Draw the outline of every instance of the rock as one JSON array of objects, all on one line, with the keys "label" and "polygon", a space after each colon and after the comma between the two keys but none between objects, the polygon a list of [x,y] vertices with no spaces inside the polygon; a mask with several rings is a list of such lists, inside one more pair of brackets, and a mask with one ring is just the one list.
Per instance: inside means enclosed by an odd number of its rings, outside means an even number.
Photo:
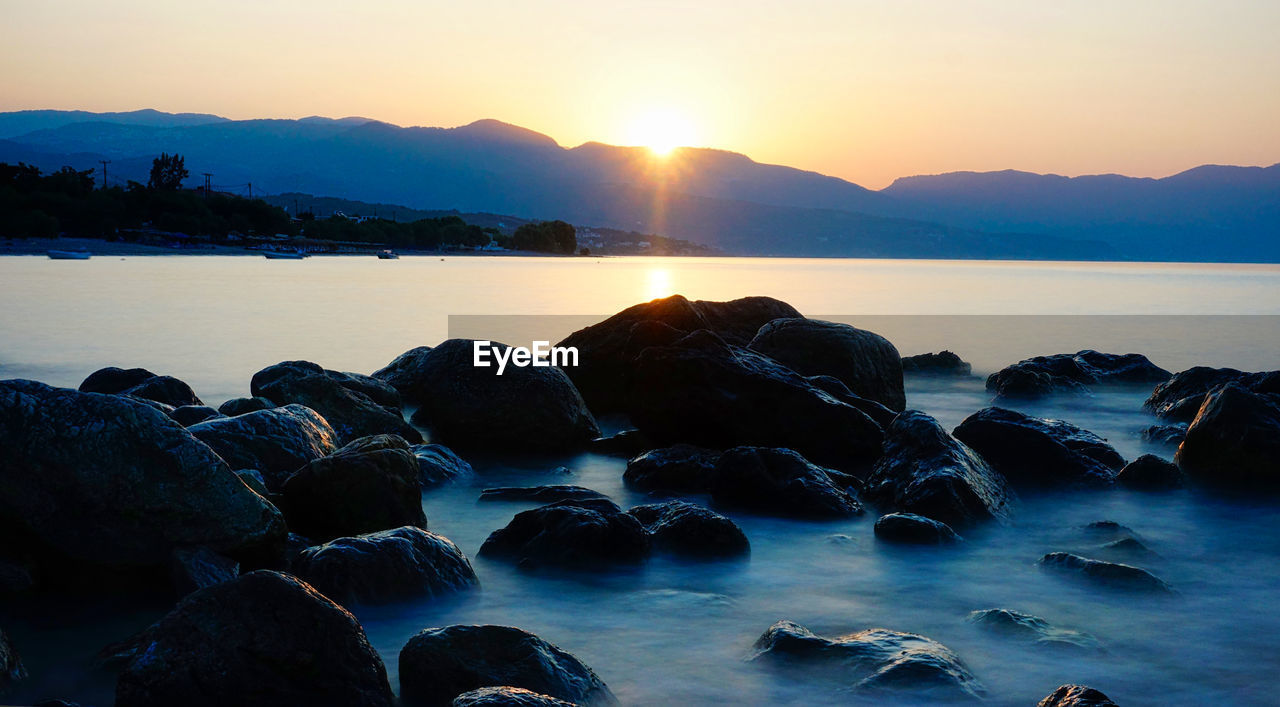
[{"label": "rock", "polygon": [[169,559],[169,573],[172,586],[179,596],[184,596],[198,590],[237,578],[240,573],[240,566],[238,562],[218,554],[206,547],[176,548]]},{"label": "rock", "polygon": [[1038,418],[1002,408],[988,407],[966,418],[954,431],[954,436],[975,451],[1016,488],[1106,487],[1114,483],[1115,472],[1124,466],[1124,460],[1104,439],[1064,421]]},{"label": "rock", "polygon": [[405,420],[399,408],[399,398],[389,386],[385,386],[395,398],[394,406],[383,406],[363,391],[373,390],[373,384],[366,384],[346,374],[328,371],[313,363],[305,361],[287,361],[263,369],[254,375],[251,382],[253,396],[266,398],[278,404],[298,404],[313,409],[327,420],[337,435],[339,445],[362,437],[380,434],[395,434],[413,443],[422,442],[421,434]]},{"label": "rock", "polygon": [[737,557],[750,553],[750,547],[747,537],[736,523],[724,516],[701,506],[681,501],[672,501],[664,503],[637,506],[630,509],[628,513],[638,519],[649,533],[655,550],[678,555],[705,558],[722,558]]},{"label": "rock", "polygon": [[1175,464],[1155,455],[1145,454],[1123,467],[1117,475],[1116,480],[1120,485],[1137,490],[1165,490],[1183,487],[1182,473]]},{"label": "rock", "polygon": [[326,375],[336,381],[345,388],[363,394],[384,408],[399,410],[402,406],[402,398],[398,390],[393,386],[386,382],[369,375],[351,372],[342,372],[325,369]]},{"label": "rock", "polygon": [[452,703],[452,707],[574,707],[572,703],[520,688],[503,686],[501,687],[486,687],[464,693],[455,698]]},{"label": "rock", "polygon": [[1085,686],[1068,684],[1060,686],[1051,694],[1038,703],[1038,707],[1118,707],[1117,704],[1100,691]]},{"label": "rock", "polygon": [[901,362],[904,375],[917,375],[967,377],[971,375],[972,365],[964,361],[956,354],[948,350],[937,353],[928,353],[911,356],[903,357]]},{"label": "rock", "polygon": [[1114,557],[1131,560],[1143,560],[1158,557],[1156,553],[1149,548],[1140,540],[1135,537],[1129,536],[1107,542],[1097,548],[1101,552]]},{"label": "rock", "polygon": [[28,567],[23,564],[0,560],[0,596],[25,592],[31,589],[36,585]]},{"label": "rock", "polygon": [[474,478],[475,473],[471,465],[447,447],[437,444],[421,444],[411,446],[410,449],[418,463],[420,484],[425,488],[430,488],[448,483]]},{"label": "rock", "polygon": [[616,704],[616,700],[606,685],[593,671],[574,656],[535,635],[514,627],[487,625],[454,625],[446,627],[425,629],[410,639],[399,653],[399,668],[402,700],[407,707],[427,707],[447,705],[458,696],[481,687],[500,685],[521,688],[571,703],[585,705]]},{"label": "rock", "polygon": [[827,375],[840,379],[856,396],[881,403],[891,410],[900,411],[905,408],[901,355],[888,340],[877,334],[839,323],[799,318],[774,319],[762,326],[748,347],[769,357],[806,376]]},{"label": "rock", "polygon": [[18,653],[3,630],[0,630],[0,693],[4,692],[15,683],[27,678],[27,672]]},{"label": "rock", "polygon": [[1189,428],[1175,456],[1176,463],[1190,478],[1213,485],[1274,488],[1280,486],[1280,395],[1253,392],[1237,383],[1230,383],[1208,394]]},{"label": "rock", "polygon": [[479,501],[533,501],[546,504],[562,501],[568,501],[598,499],[608,500],[608,496],[597,491],[585,487],[570,485],[544,485],[531,487],[500,487],[483,489],[480,496]]},{"label": "rock", "polygon": [[235,471],[235,473],[242,482],[256,493],[266,498],[270,497],[270,492],[262,475],[258,471],[249,469]]},{"label": "rock", "polygon": [[997,399],[1008,398],[1036,398],[1055,393],[1070,392],[1088,392],[1092,385],[1135,385],[1159,383],[1168,380],[1173,374],[1156,366],[1141,354],[1109,354],[1085,349],[1075,354],[1060,354],[1029,358],[1007,367],[987,378],[986,389],[994,393]]},{"label": "rock", "polygon": [[785,664],[796,663],[834,666],[841,670],[834,678],[851,684],[856,690],[916,690],[936,693],[940,697],[981,698],[986,691],[955,654],[940,643],[919,635],[875,628],[830,639],[816,635],[796,623],[784,620],[774,624],[754,643],[753,661],[770,660]]},{"label": "rock", "polygon": [[1172,425],[1153,425],[1143,429],[1139,438],[1144,442],[1151,445],[1171,447],[1177,448],[1185,437],[1187,426],[1185,423]]},{"label": "rock", "polygon": [[479,582],[469,561],[459,548],[445,537],[411,526],[406,527],[338,539],[304,550],[294,561],[293,572],[327,596],[346,605],[378,603],[421,597],[432,597],[478,588]]},{"label": "rock", "polygon": [[246,487],[221,458],[166,415],[126,397],[54,388],[34,381],[0,380],[0,446],[6,458],[0,468],[0,522],[55,556],[98,566],[134,567],[163,565],[175,548],[205,545],[220,553],[242,558],[274,554],[282,544],[287,530],[277,508]]},{"label": "rock", "polygon": [[1144,407],[1160,418],[1176,422],[1190,422],[1200,410],[1206,396],[1212,391],[1229,383],[1237,383],[1242,387],[1256,393],[1280,394],[1280,371],[1249,373],[1229,368],[1213,368],[1198,366],[1180,372],[1154,389],[1151,395],[1144,403]]},{"label": "rock", "polygon": [[1064,552],[1055,552],[1044,555],[1038,563],[1044,567],[1069,573],[1093,583],[1119,589],[1165,593],[1174,593],[1169,585],[1146,570],[1129,565],[1095,560]]},{"label": "rock", "polygon": [[193,593],[135,640],[132,656],[117,681],[116,702],[117,707],[221,706],[346,705],[357,707],[389,707],[395,703],[383,664],[358,622],[350,613],[296,578],[282,573],[262,570]]},{"label": "rock", "polygon": [[417,398],[417,393],[414,389],[418,380],[422,375],[421,370],[427,360],[432,347],[426,346],[419,346],[400,355],[385,367],[373,373],[371,377],[393,387],[401,396],[410,395]]},{"label": "rock", "polygon": [[641,491],[663,491],[693,493],[704,492],[710,488],[710,481],[721,453],[690,445],[677,445],[670,447],[649,451],[628,461],[623,477],[625,483],[633,489]]},{"label": "rock", "polygon": [[947,433],[933,418],[918,411],[907,411],[900,414],[887,430],[884,453],[868,477],[864,493],[866,499],[888,512],[902,512],[922,516],[953,526],[966,526],[993,519],[1001,519],[1007,515],[1010,498],[1004,477],[970,448]]},{"label": "rock", "polygon": [[479,550],[479,556],[506,560],[530,568],[546,565],[582,569],[640,563],[647,559],[650,549],[649,535],[637,519],[624,513],[610,501],[597,499],[582,501],[565,501],[518,513],[507,526],[490,534]]},{"label": "rock", "polygon": [[223,418],[218,418],[191,426],[187,430],[210,447],[234,468],[258,470],[272,491],[277,490],[287,477],[311,461],[336,451],[336,435],[326,420],[311,409],[298,405],[289,405]]},{"label": "rock", "polygon": [[[473,340],[451,339],[432,349],[412,356],[413,365],[394,363],[373,375],[395,386],[407,400],[420,406],[413,418],[414,423],[429,427],[435,437],[454,448],[480,448],[499,451],[560,452],[577,450],[601,434],[598,426],[573,384],[560,368],[548,366],[507,366],[501,376],[496,365],[480,367],[474,365]],[[506,345],[493,342],[492,348],[507,350]]]},{"label": "rock", "polygon": [[632,458],[652,449],[656,446],[644,433],[636,429],[628,429],[609,436],[595,438],[589,443],[588,448],[592,452],[605,455]]},{"label": "rock", "polygon": [[396,528],[407,525],[427,528],[427,520],[422,509],[418,463],[405,440],[393,435],[376,435],[355,440],[332,454],[309,463],[287,479],[280,488],[280,505],[293,531],[320,541]]},{"label": "rock", "polygon": [[815,387],[838,400],[847,404],[863,412],[883,428],[890,424],[897,413],[878,402],[857,396],[842,381],[832,376],[819,375],[808,376],[804,379]]},{"label": "rock", "polygon": [[187,405],[173,409],[168,415],[180,424],[186,427],[211,419],[224,416],[219,411],[207,406],[197,405]]},{"label": "rock", "polygon": [[168,376],[156,376],[146,380],[141,383],[122,392],[121,394],[154,401],[177,408],[185,406],[203,406],[202,402],[188,384],[176,378]]},{"label": "rock", "polygon": [[766,297],[749,297],[727,302],[690,301],[679,294],[633,306],[601,322],[573,333],[556,345],[576,347],[579,352],[579,365],[565,370],[594,411],[600,413],[626,410],[637,358],[644,349],[656,345],[668,345],[688,334],[700,330],[712,331],[731,344],[744,347],[764,324],[781,317],[800,317],[799,312],[784,302]]},{"label": "rock", "polygon": [[892,513],[880,517],[873,526],[876,539],[898,543],[928,545],[943,545],[959,543],[963,540],[946,524],[926,517],[908,513]]},{"label": "rock", "polygon": [[827,470],[812,463],[793,450],[761,447],[735,447],[722,454],[716,462],[709,489],[716,504],[769,514],[812,519],[842,518],[859,515],[864,511],[855,497],[832,481]]},{"label": "rock", "polygon": [[1095,637],[1083,632],[1058,628],[1041,618],[1033,615],[1006,609],[994,608],[970,612],[968,621],[989,631],[1006,635],[1041,647],[1086,649],[1094,651],[1101,650],[1101,646]]},{"label": "rock", "polygon": [[263,397],[251,397],[247,398],[236,398],[228,400],[218,407],[218,411],[225,416],[233,417],[261,410],[267,410],[276,407],[275,403]]},{"label": "rock", "polygon": [[867,414],[831,396],[791,370],[755,351],[731,346],[711,332],[698,331],[670,345],[645,348],[637,360],[630,413],[632,421],[656,442],[666,445],[684,442],[714,448],[748,445],[790,448],[819,464],[855,472],[865,470],[879,455],[883,431]]},{"label": "rock", "polygon": [[155,373],[143,368],[122,369],[117,367],[106,367],[92,373],[79,385],[79,392],[114,394],[119,394],[152,378],[157,377]]}]

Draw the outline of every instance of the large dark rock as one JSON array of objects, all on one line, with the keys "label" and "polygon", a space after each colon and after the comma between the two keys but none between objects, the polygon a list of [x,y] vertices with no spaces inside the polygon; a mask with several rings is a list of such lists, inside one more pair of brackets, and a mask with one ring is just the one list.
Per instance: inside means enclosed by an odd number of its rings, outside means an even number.
[{"label": "large dark rock", "polygon": [[895,411],[901,411],[906,406],[900,353],[888,340],[877,334],[844,324],[800,318],[774,319],[762,326],[748,347],[763,354],[806,376],[827,375],[840,379],[857,396],[878,402]]},{"label": "large dark rock", "polygon": [[341,705],[353,707],[389,707],[395,703],[382,661],[353,615],[293,576],[271,571],[256,571],[189,595],[176,608],[132,642],[132,656],[117,681],[116,702],[117,707],[193,707],[307,705]]},{"label": "large dark rock", "polygon": [[469,561],[459,548],[446,538],[412,526],[338,539],[306,549],[293,561],[292,571],[327,596],[342,603],[378,603],[418,597],[433,597],[478,587],[479,582]]},{"label": "large dark rock", "polygon": [[616,704],[616,700],[606,685],[593,671],[574,656],[535,635],[514,627],[487,625],[455,625],[423,630],[408,641],[399,654],[399,668],[402,700],[407,707],[432,707],[450,704],[458,695],[487,686],[504,686],[517,687],[580,705]]},{"label": "large dark rock", "polygon": [[806,376],[807,381],[813,386],[839,400],[863,412],[883,428],[890,424],[897,413],[879,402],[861,397],[853,393],[845,383],[835,377],[827,375]]},{"label": "large dark rock", "polygon": [[418,444],[410,448],[418,463],[420,484],[426,489],[449,483],[474,478],[475,473],[471,465],[446,446],[437,444]]},{"label": "large dark rock", "polygon": [[235,398],[228,400],[219,406],[218,410],[221,414],[231,417],[276,407],[276,405],[273,401],[260,397],[250,397],[248,398]]},{"label": "large dark rock", "polygon": [[1155,455],[1146,454],[1139,457],[1122,468],[1116,478],[1118,484],[1136,490],[1165,490],[1183,487],[1182,471],[1174,464]]},{"label": "large dark rock", "polygon": [[628,393],[632,388],[635,363],[640,353],[650,346],[667,345],[694,331],[705,330],[714,332],[726,341],[739,346],[746,346],[763,324],[781,317],[800,317],[799,312],[784,302],[766,297],[749,297],[726,302],[690,301],[679,294],[630,307],[601,322],[573,333],[556,345],[577,347],[579,354],[579,365],[566,370],[593,410],[598,413],[627,410]]},{"label": "large dark rock", "polygon": [[399,410],[402,406],[402,398],[398,390],[393,386],[386,382],[369,375],[351,372],[342,372],[325,369],[326,375],[336,381],[345,388],[365,395],[377,404],[389,409]]},{"label": "large dark rock", "polygon": [[706,492],[709,488],[720,453],[691,445],[677,445],[649,451],[628,461],[623,477],[625,483],[634,490],[693,493]]},{"label": "large dark rock", "polygon": [[530,568],[546,565],[582,569],[591,569],[643,562],[650,553],[650,542],[647,532],[636,518],[623,512],[610,501],[598,499],[581,501],[565,501],[522,512],[516,515],[508,525],[490,534],[479,550],[479,556],[506,560]]},{"label": "large dark rock", "polygon": [[[484,367],[474,365],[473,340],[451,339],[430,350],[415,349],[373,375],[395,386],[408,401],[420,405],[412,420],[431,429],[434,436],[452,447],[534,452],[562,452],[581,448],[600,434],[599,427],[574,385],[560,368],[548,366],[518,367],[509,363],[500,376],[496,364]],[[496,349],[509,349],[505,345],[494,342],[490,345]],[[397,364],[406,357],[412,359],[412,364]]]},{"label": "large dark rock", "polygon": [[1118,705],[1103,693],[1095,689],[1080,685],[1069,684],[1061,686],[1048,696],[1038,703],[1037,707],[1118,707]]},{"label": "large dark rock", "polygon": [[452,701],[452,707],[575,707],[572,703],[521,688],[505,686],[480,688],[461,694]]},{"label": "large dark rock", "polygon": [[1077,487],[1083,488],[1110,486],[1114,481],[1115,473],[1125,465],[1124,460],[1104,439],[1064,421],[1038,418],[1004,408],[988,407],[966,418],[954,431],[954,436],[974,450],[1016,488]]},{"label": "large dark rock", "polygon": [[774,624],[755,643],[753,661],[769,660],[782,666],[794,664],[817,666],[830,665],[834,671],[833,678],[858,690],[909,690],[935,694],[945,698],[980,698],[986,691],[954,652],[937,642],[920,635],[875,628],[830,639],[816,635],[796,623],[784,620]]},{"label": "large dark rock", "polygon": [[936,353],[926,353],[902,358],[903,375],[965,377],[970,376],[972,372],[972,365],[962,360],[956,353],[946,350]]},{"label": "large dark rock", "polygon": [[749,445],[790,448],[819,464],[852,471],[865,470],[879,455],[883,431],[869,415],[819,389],[805,378],[760,353],[730,345],[711,332],[698,331],[669,346],[653,346],[643,351],[637,361],[630,413],[633,422],[659,444],[689,443],[715,448]]},{"label": "large dark rock", "polygon": [[176,408],[189,405],[204,405],[188,385],[179,379],[168,376],[159,376],[143,368],[123,369],[108,366],[91,374],[79,385],[79,392],[85,392],[128,395],[156,402]]},{"label": "large dark rock", "polygon": [[892,513],[879,517],[874,526],[874,533],[877,539],[895,543],[925,545],[947,545],[962,542],[960,536],[947,524],[923,516],[907,513]]},{"label": "large dark rock", "polygon": [[378,434],[395,434],[413,443],[422,442],[421,434],[405,420],[399,408],[399,399],[392,388],[385,386],[395,398],[382,397],[394,404],[384,406],[366,393],[375,387],[346,374],[326,370],[316,364],[305,361],[287,361],[265,368],[254,375],[251,382],[251,390],[254,396],[268,399],[279,405],[298,404],[313,409],[328,421],[338,438],[338,444],[344,444],[358,438]]},{"label": "large dark rock", "polygon": [[119,394],[152,378],[157,377],[155,373],[143,368],[122,369],[117,367],[106,367],[90,374],[80,385],[78,391],[83,392],[114,394]]},{"label": "large dark rock", "polygon": [[887,432],[884,453],[868,477],[864,493],[867,500],[888,512],[903,512],[923,516],[955,527],[1005,517],[1008,511],[1009,495],[1004,477],[970,448],[947,433],[933,418],[918,411],[906,411],[898,416]]},{"label": "large dark rock", "polygon": [[1144,407],[1159,417],[1175,422],[1189,422],[1196,416],[1208,393],[1228,383],[1237,383],[1242,387],[1256,393],[1280,394],[1280,371],[1249,373],[1229,368],[1212,368],[1200,366],[1179,372],[1170,379],[1155,388],[1150,396],[1144,403]]},{"label": "large dark rock", "polygon": [[286,480],[280,489],[280,505],[293,531],[322,542],[336,538],[392,529],[407,525],[427,528],[427,520],[422,509],[418,462],[403,439],[393,435],[377,435],[356,440],[330,455],[310,462]]},{"label": "large dark rock", "polygon": [[185,548],[177,548],[170,557],[168,565],[171,584],[178,595],[183,596],[200,589],[235,579],[240,573],[240,564],[205,547]]},{"label": "large dark rock", "polygon": [[1140,432],[1139,437],[1144,443],[1155,446],[1175,448],[1180,445],[1186,434],[1187,423],[1180,423],[1171,425],[1152,425],[1145,428]]},{"label": "large dark rock", "polygon": [[727,517],[698,505],[682,501],[672,501],[664,503],[636,506],[627,512],[638,519],[649,533],[655,549],[677,555],[702,558],[730,558],[750,553],[750,546],[747,538],[739,526]]},{"label": "large dark rock", "polygon": [[1100,650],[1101,646],[1095,637],[1083,632],[1055,627],[1047,621],[1040,617],[1008,609],[994,608],[971,612],[968,618],[969,622],[991,632],[1005,635],[1040,647],[1053,648],[1084,649],[1092,651]]},{"label": "large dark rock", "polygon": [[185,427],[223,416],[219,411],[207,406],[195,405],[188,405],[176,408],[168,415],[173,419]]},{"label": "large dark rock", "polygon": [[26,678],[27,673],[19,655],[4,631],[0,629],[0,694],[2,694],[15,683]]},{"label": "large dark rock", "polygon": [[716,504],[768,514],[815,519],[852,517],[862,513],[863,509],[853,494],[833,481],[830,471],[812,463],[791,449],[743,446],[727,450],[717,460],[708,488]]},{"label": "large dark rock", "polygon": [[985,387],[998,398],[1034,398],[1061,392],[1086,392],[1094,385],[1147,385],[1167,381],[1173,374],[1156,366],[1141,354],[1110,354],[1087,350],[1074,354],[1059,354],[1029,358],[1007,367],[989,376]]},{"label": "large dark rock", "polygon": [[1100,561],[1065,552],[1055,552],[1044,555],[1038,562],[1043,567],[1063,572],[1095,584],[1120,589],[1165,593],[1173,593],[1172,588],[1165,582],[1144,569],[1125,564]]},{"label": "large dark rock", "polygon": [[0,523],[23,534],[54,554],[89,564],[116,566],[160,566],[175,548],[203,545],[222,553],[243,556],[268,554],[283,544],[286,530],[282,517],[275,507],[244,485],[221,458],[165,414],[125,397],[54,388],[34,381],[0,380],[0,445],[4,460],[0,467]]},{"label": "large dark rock", "polygon": [[479,501],[531,501],[546,504],[562,501],[568,501],[598,499],[608,499],[607,495],[585,487],[572,485],[545,485],[530,487],[499,487],[482,489]]},{"label": "large dark rock", "polygon": [[1178,466],[1194,479],[1213,485],[1275,487],[1280,486],[1280,395],[1254,392],[1236,383],[1229,383],[1206,396],[1198,413],[1191,423],[1175,457]]},{"label": "large dark rock", "polygon": [[235,469],[254,469],[261,472],[269,488],[277,490],[287,477],[309,462],[331,453],[337,449],[336,435],[325,419],[312,410],[300,405],[288,406],[257,411],[232,417],[214,419],[191,426],[188,431],[209,446]]}]

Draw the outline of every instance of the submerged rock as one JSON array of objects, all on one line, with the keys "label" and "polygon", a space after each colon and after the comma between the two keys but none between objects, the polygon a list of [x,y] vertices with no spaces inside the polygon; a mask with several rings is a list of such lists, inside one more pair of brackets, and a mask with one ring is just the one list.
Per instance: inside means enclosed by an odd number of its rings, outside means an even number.
[{"label": "submerged rock", "polygon": [[750,343],[749,348],[764,354],[803,375],[829,375],[841,381],[857,396],[881,403],[891,410],[900,411],[905,408],[902,361],[898,350],[883,336],[845,324],[800,318],[774,319],[762,326]]},{"label": "submerged rock", "polygon": [[936,353],[926,353],[902,358],[902,367],[904,375],[966,377],[972,374],[972,365],[962,360],[957,354],[947,350]]},{"label": "submerged rock", "polygon": [[309,361],[286,361],[263,369],[254,375],[251,382],[253,396],[266,398],[278,404],[299,404],[314,410],[326,419],[334,430],[340,444],[345,444],[357,438],[380,434],[395,434],[413,443],[422,442],[421,434],[404,419],[399,407],[399,396],[386,385],[391,394],[379,396],[393,404],[385,405],[374,400],[366,391],[376,392],[376,388],[349,375],[327,370]]},{"label": "submerged rock", "polygon": [[0,630],[0,694],[5,691],[18,681],[24,680],[27,676],[27,672],[18,653],[3,630]]},{"label": "submerged rock", "polygon": [[1091,386],[1125,384],[1133,385],[1158,383],[1168,380],[1172,373],[1156,366],[1141,354],[1109,354],[1086,349],[1075,354],[1060,354],[1029,358],[1007,367],[989,377],[985,386],[998,398],[1034,398],[1061,392],[1087,392]]},{"label": "submerged rock", "polygon": [[544,485],[531,487],[500,487],[483,489],[480,496],[479,501],[533,501],[546,504],[561,501],[568,501],[598,499],[608,500],[608,496],[597,491],[585,487],[570,485]]},{"label": "submerged rock", "polygon": [[750,552],[750,545],[747,538],[739,526],[727,517],[698,505],[682,501],[672,501],[664,503],[637,506],[630,509],[628,513],[639,520],[649,533],[655,550],[683,556],[707,558],[725,558],[741,556]]},{"label": "submerged rock", "polygon": [[425,488],[430,488],[448,483],[474,478],[475,473],[471,465],[446,446],[438,444],[415,444],[410,449],[418,463],[420,484]]},{"label": "submerged rock", "polygon": [[211,448],[234,468],[259,470],[270,489],[277,490],[287,477],[309,462],[336,451],[336,436],[326,420],[311,409],[298,405],[284,406],[230,417],[214,419],[191,426],[188,431]]},{"label": "submerged rock", "polygon": [[963,540],[951,527],[944,523],[926,517],[908,513],[893,513],[879,517],[874,526],[874,532],[877,539],[890,542],[926,545],[945,545],[958,543]]},{"label": "submerged rock", "polygon": [[501,685],[520,688],[568,702],[583,705],[616,705],[616,700],[606,685],[593,671],[574,656],[533,634],[514,627],[487,625],[455,625],[446,627],[426,629],[411,638],[398,655],[402,700],[407,707],[428,707],[448,704],[458,696],[483,687]]},{"label": "submerged rock", "polygon": [[1090,650],[1101,650],[1101,646],[1095,637],[1083,632],[1058,628],[1041,618],[1033,615],[1007,609],[995,608],[970,612],[968,621],[986,630],[1006,635],[1044,647],[1061,648],[1078,648]]},{"label": "submerged rock", "polygon": [[728,450],[717,459],[709,486],[712,498],[717,504],[769,514],[814,519],[851,517],[861,514],[863,510],[857,499],[845,489],[836,484],[827,470],[812,463],[793,450],[776,448],[743,446]]},{"label": "submerged rock", "polygon": [[1129,565],[1095,560],[1064,552],[1055,552],[1044,555],[1038,563],[1044,567],[1069,573],[1093,583],[1114,588],[1149,592],[1172,593],[1173,589],[1169,585],[1146,570]]},{"label": "submerged rock", "polygon": [[276,407],[275,403],[263,397],[250,397],[248,398],[236,398],[228,400],[219,406],[218,411],[223,415],[230,417],[237,416],[261,410],[267,410]]},{"label": "submerged rock", "polygon": [[649,451],[628,461],[623,477],[625,483],[633,489],[643,491],[662,491],[696,493],[708,490],[721,453],[690,445],[677,445],[670,447]]},{"label": "submerged rock", "polygon": [[1198,366],[1177,373],[1170,379],[1155,388],[1151,395],[1144,403],[1144,407],[1160,418],[1176,422],[1190,422],[1201,408],[1206,396],[1212,391],[1229,383],[1236,383],[1246,389],[1256,393],[1280,394],[1280,371],[1249,373],[1229,368],[1213,368]]},{"label": "submerged rock", "polygon": [[303,550],[291,565],[296,574],[327,596],[343,603],[379,603],[419,597],[433,597],[479,587],[479,582],[469,561],[459,548],[445,537],[411,526],[339,539]]},{"label": "submerged rock", "polygon": [[1280,395],[1254,392],[1236,383],[1230,383],[1208,394],[1174,457],[1178,466],[1191,477],[1202,482],[1215,485],[1272,488],[1280,486]]},{"label": "submerged rock", "polygon": [[293,576],[271,571],[256,571],[188,595],[175,609],[132,641],[131,657],[117,681],[116,700],[117,707],[193,707],[307,705],[348,705],[354,707],[390,707],[395,703],[383,663],[353,615]]},{"label": "submerged rock", "polygon": [[1000,407],[988,407],[966,418],[954,431],[954,436],[974,450],[1015,487],[1029,488],[1064,487],[1106,487],[1114,483],[1115,472],[1124,466],[1124,460],[1104,439],[1064,421],[1038,418]]},{"label": "submerged rock", "polygon": [[1100,691],[1085,686],[1068,684],[1061,686],[1048,696],[1038,703],[1037,707],[1118,707],[1116,703]]},{"label": "submerged rock", "polygon": [[1122,468],[1116,478],[1117,483],[1128,488],[1139,490],[1168,490],[1183,487],[1182,473],[1175,464],[1155,455],[1146,454],[1139,457]]},{"label": "submerged rock", "polygon": [[516,515],[508,525],[490,534],[479,550],[479,556],[507,560],[524,567],[552,566],[587,569],[639,563],[647,559],[650,551],[650,542],[647,532],[636,518],[623,512],[609,500],[564,501],[522,512]]},{"label": "submerged rock", "polygon": [[487,687],[463,693],[452,700],[452,707],[574,707],[573,703],[567,702],[553,697],[517,687],[503,686],[499,687]]},{"label": "submerged rock", "polygon": [[954,652],[937,642],[920,635],[875,628],[830,639],[819,636],[793,622],[784,620],[774,624],[755,643],[753,661],[769,660],[787,663],[829,664],[841,671],[831,677],[850,684],[857,690],[905,690],[920,691],[950,698],[981,698],[986,691]]}]

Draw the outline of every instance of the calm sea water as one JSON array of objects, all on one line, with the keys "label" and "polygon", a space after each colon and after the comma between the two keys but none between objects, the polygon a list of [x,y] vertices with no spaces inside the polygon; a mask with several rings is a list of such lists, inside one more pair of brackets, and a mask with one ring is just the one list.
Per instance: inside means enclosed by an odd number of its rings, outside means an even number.
[{"label": "calm sea water", "polygon": [[[1197,492],[1056,494],[1021,498],[1012,524],[975,531],[960,550],[917,550],[880,545],[872,537],[873,515],[845,522],[807,523],[733,514],[753,543],[749,562],[689,564],[660,560],[628,573],[532,575],[473,556],[486,536],[530,504],[476,502],[480,486],[575,483],[606,492],[623,507],[648,500],[622,486],[622,460],[582,454],[567,458],[474,459],[481,481],[425,493],[423,501],[432,530],[450,537],[472,557],[484,589],[465,598],[354,608],[396,682],[396,655],[409,636],[424,627],[458,623],[506,623],[526,628],[574,653],[595,669],[625,704],[847,702],[858,699],[833,685],[792,678],[742,662],[755,638],[777,619],[788,618],[830,635],[877,626],[925,634],[953,648],[987,687],[991,704],[1033,704],[1062,682],[1090,683],[1125,705],[1273,704],[1280,682],[1280,613],[1273,609],[1280,576],[1280,504],[1209,497]],[[370,372],[409,348],[489,325],[509,331],[531,326],[554,338],[581,322],[648,299],[677,292],[705,300],[764,294],[784,299],[806,314],[847,320],[887,335],[906,354],[951,347],[984,373],[1026,356],[1091,348],[1147,352],[1156,363],[1174,370],[1200,363],[1256,369],[1280,367],[1280,267],[1256,266],[749,259],[313,258],[305,261],[173,256],[64,262],[18,257],[0,258],[0,377],[30,377],[69,387],[103,365],[142,366],[189,381],[207,403],[247,394],[251,374],[282,359],[310,359],[330,368]],[[71,606],[54,602],[8,608],[4,625],[23,652],[33,677],[8,699],[73,698],[89,704],[110,704],[111,675],[90,668],[92,653],[161,615],[166,607],[105,599]],[[1140,563],[1176,587],[1178,597],[1160,600],[1089,589],[1038,570],[1037,557],[1061,549],[1099,557],[1098,541],[1079,527],[1103,518],[1127,524],[1158,554]],[[1034,413],[1067,419],[1107,437],[1129,459],[1147,451],[1136,432],[1153,421],[1140,408],[1144,393],[1129,391],[1026,406]],[[967,612],[994,607],[1022,610],[1099,638],[1102,653],[1043,652],[969,626]],[[936,415],[948,428],[990,402],[979,378],[955,383],[909,382],[908,405]],[[456,315],[543,315],[494,321]]]}]

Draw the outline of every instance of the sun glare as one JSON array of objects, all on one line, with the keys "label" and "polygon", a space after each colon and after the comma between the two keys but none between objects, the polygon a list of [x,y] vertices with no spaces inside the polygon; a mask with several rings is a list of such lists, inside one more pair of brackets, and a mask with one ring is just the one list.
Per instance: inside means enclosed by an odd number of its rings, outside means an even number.
[{"label": "sun glare", "polygon": [[669,155],[678,147],[691,145],[694,140],[694,128],[688,119],[676,112],[668,110],[655,110],[636,116],[630,127],[628,137],[629,144],[647,147],[655,156],[664,157]]}]

